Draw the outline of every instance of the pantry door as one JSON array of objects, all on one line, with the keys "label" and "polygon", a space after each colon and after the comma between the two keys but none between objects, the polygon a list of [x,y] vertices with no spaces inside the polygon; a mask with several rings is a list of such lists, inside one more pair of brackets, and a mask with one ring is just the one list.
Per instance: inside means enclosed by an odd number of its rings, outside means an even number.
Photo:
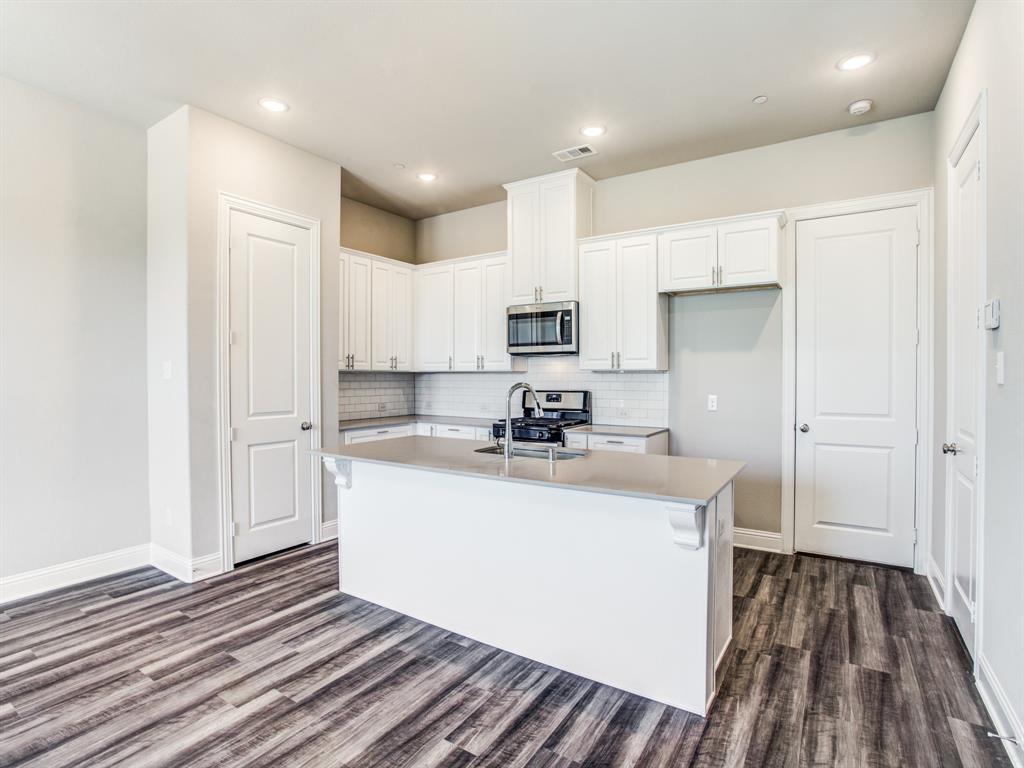
[{"label": "pantry door", "polygon": [[229,261],[230,477],[234,563],[312,541],[314,473],[320,469],[309,452],[314,445],[312,406],[314,380],[311,364],[313,331],[312,298],[313,239],[310,229],[234,209],[230,212]]},{"label": "pantry door", "polygon": [[918,230],[916,206],[802,221],[796,224],[796,299],[797,313],[795,541],[796,550],[907,567],[913,567],[915,540],[917,273]]}]

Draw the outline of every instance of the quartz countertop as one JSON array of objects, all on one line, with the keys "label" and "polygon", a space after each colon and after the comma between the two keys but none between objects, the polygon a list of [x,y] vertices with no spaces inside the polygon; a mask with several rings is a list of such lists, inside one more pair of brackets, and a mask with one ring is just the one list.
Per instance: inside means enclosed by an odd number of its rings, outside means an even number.
[{"label": "quartz countertop", "polygon": [[668,427],[645,427],[613,425],[588,424],[567,429],[567,432],[601,435],[635,437],[647,438],[668,431]]},{"label": "quartz countertop", "polygon": [[487,446],[488,442],[432,437],[412,436],[339,447],[335,450],[315,451],[317,455],[406,467],[414,469],[488,478],[501,482],[516,482],[593,492],[654,499],[683,504],[704,505],[718,494],[745,466],[743,462],[719,459],[593,451],[578,458],[549,463],[546,459],[515,457],[508,462],[500,455],[476,453],[475,449]]},{"label": "quartz countertop", "polygon": [[343,432],[347,430],[418,423],[448,424],[456,426],[465,426],[480,427],[489,429],[499,418],[458,417],[452,416],[415,415],[404,415],[339,421],[339,431]]}]

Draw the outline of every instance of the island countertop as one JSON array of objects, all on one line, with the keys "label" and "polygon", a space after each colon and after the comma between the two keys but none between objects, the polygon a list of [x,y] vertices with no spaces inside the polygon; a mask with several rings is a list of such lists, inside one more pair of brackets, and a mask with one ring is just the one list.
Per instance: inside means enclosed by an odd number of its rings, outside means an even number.
[{"label": "island countertop", "polygon": [[412,436],[338,447],[334,450],[314,451],[316,455],[414,468],[423,470],[608,494],[662,500],[668,502],[703,506],[718,494],[745,466],[744,462],[718,459],[594,451],[577,458],[553,462],[531,457],[515,457],[507,463],[501,455],[477,453],[475,449],[487,446],[488,442],[432,437]]}]

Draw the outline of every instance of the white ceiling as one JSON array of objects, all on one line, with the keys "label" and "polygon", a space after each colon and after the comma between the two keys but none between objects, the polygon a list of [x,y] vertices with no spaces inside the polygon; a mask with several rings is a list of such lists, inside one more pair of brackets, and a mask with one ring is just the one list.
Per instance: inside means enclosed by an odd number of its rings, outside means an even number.
[{"label": "white ceiling", "polygon": [[[10,77],[64,95],[148,127],[184,103],[204,108],[342,164],[344,194],[416,219],[502,199],[501,183],[566,168],[549,153],[585,141],[577,130],[588,121],[606,124],[608,135],[591,141],[601,154],[578,164],[597,179],[933,109],[970,12],[971,0],[867,2],[861,0],[676,2],[137,2],[2,2],[2,71]],[[866,49],[878,55],[874,65],[850,74],[834,67],[843,55]],[[293,109],[279,116],[264,112],[255,102],[266,94],[283,98]],[[873,98],[877,108],[861,119],[848,116],[845,105],[859,98]],[[414,179],[416,170],[437,170],[440,180],[429,186]],[[767,93],[768,104],[755,106],[752,97]]]}]

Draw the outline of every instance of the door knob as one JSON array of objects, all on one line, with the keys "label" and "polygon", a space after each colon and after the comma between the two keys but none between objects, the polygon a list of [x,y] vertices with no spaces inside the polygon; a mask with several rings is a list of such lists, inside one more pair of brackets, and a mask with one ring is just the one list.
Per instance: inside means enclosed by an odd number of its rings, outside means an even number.
[{"label": "door knob", "polygon": [[942,454],[950,454],[957,455],[960,451],[956,443],[942,443]]},{"label": "door knob", "polygon": [[301,423],[301,428],[303,431],[307,431],[311,430],[313,426],[312,423],[308,422],[309,421],[305,421]]},{"label": "door knob", "polygon": [[810,431],[810,428],[808,424],[804,423],[800,425],[799,429],[802,433],[806,433]]}]

